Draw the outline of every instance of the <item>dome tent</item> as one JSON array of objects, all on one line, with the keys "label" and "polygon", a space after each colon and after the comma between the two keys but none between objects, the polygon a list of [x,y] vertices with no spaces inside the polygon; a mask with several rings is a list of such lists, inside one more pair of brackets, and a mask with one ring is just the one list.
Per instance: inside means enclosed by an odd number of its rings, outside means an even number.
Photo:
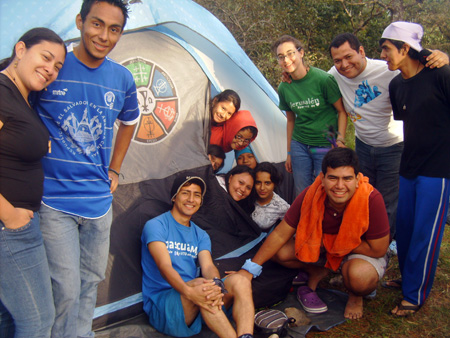
[{"label": "dome tent", "polygon": [[[111,245],[106,278],[99,286],[94,328],[98,329],[130,318],[142,312],[141,294],[140,235],[145,222],[170,208],[170,187],[176,174],[186,170],[194,170],[207,179],[208,189],[204,205],[194,221],[208,231],[212,238],[213,258],[220,258],[261,237],[259,228],[225,196],[216,184],[206,153],[209,134],[209,122],[208,106],[210,97],[227,88],[237,91],[242,99],[242,108],[251,111],[259,130],[258,137],[252,145],[253,150],[259,160],[281,164],[286,158],[286,117],[277,107],[277,94],[239,46],[231,34],[213,15],[191,0],[143,0],[130,3],[130,14],[123,36],[109,57],[129,69],[136,80],[141,116],[122,168],[123,177],[114,196],[113,208],[114,216],[111,232]],[[0,58],[9,57],[14,43],[26,30],[40,26],[51,28],[69,43],[80,38],[80,33],[75,25],[75,18],[81,7],[81,0],[66,1],[34,0],[3,0],[0,5]],[[218,222],[215,212],[221,208],[224,213]]]}]

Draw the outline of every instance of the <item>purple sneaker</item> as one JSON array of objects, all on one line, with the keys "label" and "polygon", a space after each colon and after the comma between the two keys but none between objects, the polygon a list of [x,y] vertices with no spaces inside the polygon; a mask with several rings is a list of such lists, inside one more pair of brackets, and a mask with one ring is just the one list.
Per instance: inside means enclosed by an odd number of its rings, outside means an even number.
[{"label": "purple sneaker", "polygon": [[307,282],[309,278],[309,274],[302,270],[299,270],[299,272],[295,278],[293,280],[292,285],[296,286],[297,285],[306,285]]},{"label": "purple sneaker", "polygon": [[312,291],[312,289],[307,286],[300,286],[297,291],[297,298],[302,306],[306,312],[310,313],[314,313],[316,314],[325,312],[328,310],[327,306],[319,297],[316,292]]}]

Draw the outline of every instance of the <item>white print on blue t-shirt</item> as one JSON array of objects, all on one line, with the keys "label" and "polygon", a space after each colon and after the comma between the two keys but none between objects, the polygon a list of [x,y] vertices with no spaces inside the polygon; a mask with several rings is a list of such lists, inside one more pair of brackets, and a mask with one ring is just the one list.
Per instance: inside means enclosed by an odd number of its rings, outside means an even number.
[{"label": "white print on blue t-shirt", "polygon": [[367,80],[365,80],[360,84],[358,85],[358,89],[355,90],[355,101],[354,103],[355,107],[360,107],[376,98],[377,97],[382,94],[379,90],[377,86],[373,86],[373,90],[369,85]]},{"label": "white print on blue t-shirt", "polygon": [[170,254],[172,254],[176,256],[188,256],[193,258],[197,258],[198,250],[198,246],[191,246],[191,245],[187,243],[168,241],[166,241],[166,245],[168,250]]},{"label": "white print on blue t-shirt", "polygon": [[114,104],[115,100],[115,96],[113,92],[109,91],[104,95],[105,102],[107,106],[109,109],[113,109]]},{"label": "white print on blue t-shirt", "polygon": [[[98,156],[98,149],[103,147],[104,143],[105,135],[104,129],[106,124],[106,117],[103,110],[99,107],[91,103],[89,104],[85,101],[79,101],[68,105],[64,110],[64,113],[59,114],[57,123],[60,127],[59,134],[61,142],[65,145],[68,150],[73,153],[83,154],[89,156]],[[81,119],[77,119],[78,112],[72,109],[78,107],[77,111],[84,108]],[[96,114],[89,114],[90,110],[96,111]]]}]

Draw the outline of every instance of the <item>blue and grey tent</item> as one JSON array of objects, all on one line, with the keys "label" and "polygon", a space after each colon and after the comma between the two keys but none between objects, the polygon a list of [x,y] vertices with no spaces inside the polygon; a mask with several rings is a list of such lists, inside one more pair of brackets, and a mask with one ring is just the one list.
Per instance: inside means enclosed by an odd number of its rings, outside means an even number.
[{"label": "blue and grey tent", "polygon": [[[106,279],[99,287],[94,326],[97,329],[129,319],[142,313],[141,290],[140,239],[142,228],[146,221],[170,208],[170,187],[176,173],[193,169],[208,180],[208,193],[205,204],[194,220],[212,236],[213,255],[219,268],[239,267],[240,261],[233,263],[217,258],[238,256],[245,251],[241,247],[249,247],[261,237],[261,232],[246,214],[242,212],[217,183],[212,173],[206,152],[209,141],[209,98],[228,87],[237,91],[242,98],[242,108],[251,111],[259,129],[259,134],[252,147],[259,160],[282,164],[286,155],[286,117],[277,107],[277,94],[239,46],[229,31],[209,12],[191,0],[143,0],[130,2],[130,16],[123,36],[109,57],[127,67],[135,78],[142,115],[122,168],[123,178],[115,194],[113,203],[114,219],[111,234],[111,247]],[[0,4],[0,59],[10,56],[15,41],[28,29],[40,26],[51,28],[69,43],[79,39],[80,33],[75,26],[75,18],[81,7],[81,0],[63,1],[39,0],[2,0]]]}]

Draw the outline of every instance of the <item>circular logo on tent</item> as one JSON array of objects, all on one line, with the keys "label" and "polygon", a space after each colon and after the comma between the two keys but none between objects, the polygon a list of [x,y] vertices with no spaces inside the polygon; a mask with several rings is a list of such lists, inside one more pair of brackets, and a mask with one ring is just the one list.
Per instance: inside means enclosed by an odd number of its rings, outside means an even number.
[{"label": "circular logo on tent", "polygon": [[133,141],[146,144],[154,144],[159,142],[169,135],[178,121],[179,111],[179,101],[174,83],[167,72],[153,62],[140,57],[124,61],[122,65],[129,69],[133,75],[137,89],[137,94],[141,115]]}]

